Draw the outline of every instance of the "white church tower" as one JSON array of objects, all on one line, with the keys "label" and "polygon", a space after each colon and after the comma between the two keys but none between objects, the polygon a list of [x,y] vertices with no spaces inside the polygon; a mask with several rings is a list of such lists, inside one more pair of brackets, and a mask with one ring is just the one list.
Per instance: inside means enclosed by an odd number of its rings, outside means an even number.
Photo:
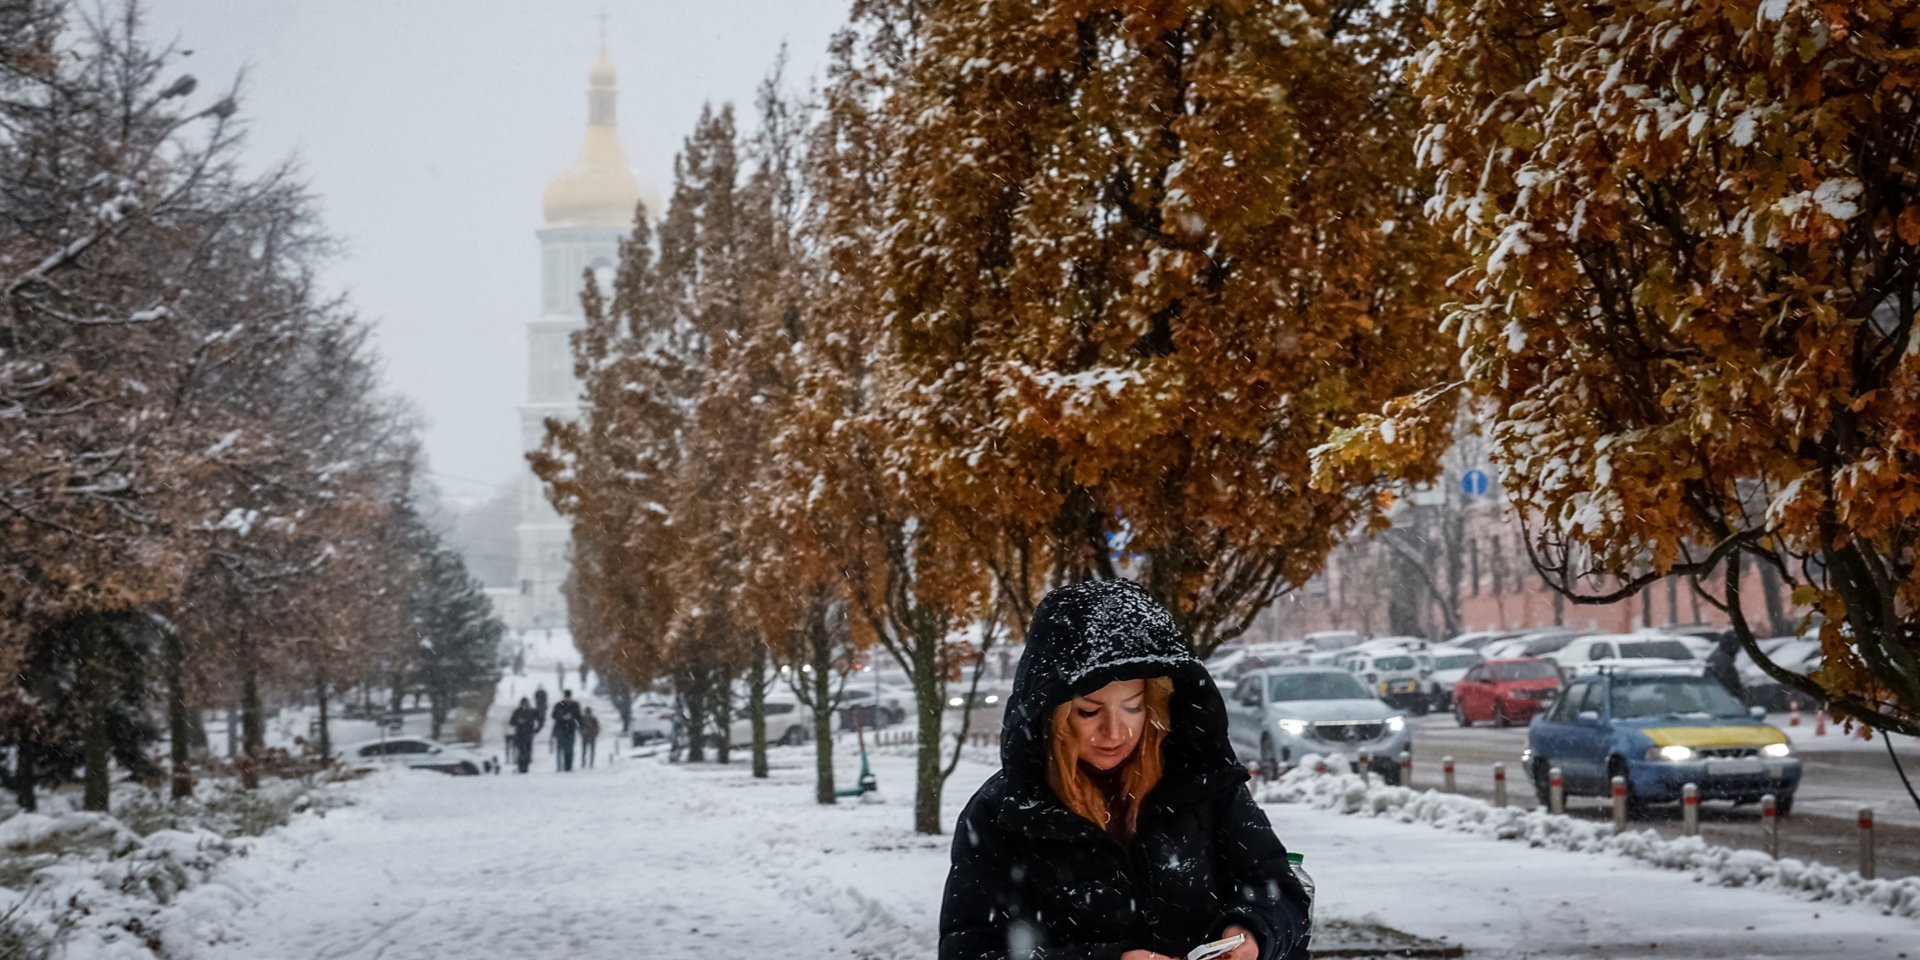
[{"label": "white church tower", "polygon": [[[541,306],[539,318],[528,324],[529,372],[527,401],[520,407],[522,449],[533,450],[543,442],[545,419],[577,416],[582,386],[574,375],[568,335],[585,325],[579,299],[583,272],[590,269],[608,281],[617,261],[619,241],[630,233],[637,204],[643,194],[616,134],[616,73],[607,58],[603,36],[599,60],[589,72],[587,132],[574,167],[552,178],[543,195],[545,227],[537,232],[541,253]],[[523,474],[518,545],[518,593],[509,625],[519,631],[568,627],[566,603],[561,590],[569,568],[569,522],[555,511],[546,496],[544,486],[529,472]],[[647,196],[649,216],[657,216],[657,200]]]}]

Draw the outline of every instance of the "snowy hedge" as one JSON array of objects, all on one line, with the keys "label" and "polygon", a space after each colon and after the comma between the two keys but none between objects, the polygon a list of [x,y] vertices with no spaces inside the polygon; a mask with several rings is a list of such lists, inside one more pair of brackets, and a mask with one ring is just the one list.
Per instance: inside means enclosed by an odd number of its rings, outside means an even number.
[{"label": "snowy hedge", "polygon": [[201,945],[223,939],[230,919],[255,898],[248,883],[222,865],[247,853],[249,839],[305,811],[321,811],[340,802],[334,787],[268,779],[257,793],[203,783],[200,800],[173,805],[132,786],[116,792],[121,816],[56,808],[65,797],[49,798],[48,812],[16,814],[0,822],[0,956],[27,958],[54,956],[138,960],[193,956]]},{"label": "snowy hedge", "polygon": [[1874,906],[1893,916],[1920,918],[1920,878],[1866,880],[1854,872],[1794,859],[1773,860],[1762,852],[1714,846],[1697,837],[1666,839],[1648,829],[1615,834],[1611,825],[1558,816],[1537,809],[1499,808],[1482,799],[1385,785],[1344,771],[1345,764],[1337,759],[1329,765],[1341,772],[1314,773],[1316,757],[1310,757],[1259,792],[1263,802],[1296,803],[1344,814],[1386,818],[1502,840],[1524,841],[1532,847],[1623,856],[1663,868],[1691,872],[1698,880],[1726,886],[1773,887],[1817,900]]}]

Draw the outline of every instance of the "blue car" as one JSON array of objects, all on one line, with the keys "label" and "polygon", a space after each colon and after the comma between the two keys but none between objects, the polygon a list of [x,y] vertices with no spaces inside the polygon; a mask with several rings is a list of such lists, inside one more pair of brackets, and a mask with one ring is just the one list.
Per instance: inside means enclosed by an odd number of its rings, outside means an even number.
[{"label": "blue car", "polygon": [[1685,783],[1696,783],[1700,798],[1749,803],[1773,793],[1780,816],[1788,815],[1803,771],[1786,734],[1761,720],[1757,707],[1752,713],[1719,684],[1694,668],[1651,667],[1614,669],[1572,680],[1553,707],[1531,721],[1523,763],[1544,805],[1547,801],[1550,768],[1561,767],[1566,795],[1610,796],[1612,776],[1625,776],[1630,810],[1637,817],[1647,804],[1678,801]]}]

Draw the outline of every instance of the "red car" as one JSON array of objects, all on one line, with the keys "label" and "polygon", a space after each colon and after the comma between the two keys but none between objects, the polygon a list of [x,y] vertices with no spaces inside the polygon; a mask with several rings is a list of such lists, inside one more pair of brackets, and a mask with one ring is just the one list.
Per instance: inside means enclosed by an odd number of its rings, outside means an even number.
[{"label": "red car", "polygon": [[1458,723],[1465,728],[1481,720],[1491,720],[1496,726],[1504,727],[1516,722],[1525,722],[1552,702],[1561,688],[1561,676],[1554,662],[1543,657],[1487,661],[1474,667],[1456,684],[1453,694],[1453,712]]}]

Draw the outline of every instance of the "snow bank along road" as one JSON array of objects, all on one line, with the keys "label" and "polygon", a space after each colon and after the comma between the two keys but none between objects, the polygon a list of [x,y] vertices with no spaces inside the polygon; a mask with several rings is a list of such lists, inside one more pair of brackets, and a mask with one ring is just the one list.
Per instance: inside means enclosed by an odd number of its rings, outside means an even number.
[{"label": "snow bank along road", "polygon": [[[755,782],[745,764],[672,766],[644,757],[565,775],[537,762],[535,775],[462,778],[399,773],[369,780],[357,806],[301,821],[262,843],[242,865],[267,890],[228,942],[208,950],[207,957],[349,960],[556,955],[583,960],[642,958],[932,958],[948,839],[915,836],[909,828],[910,757],[890,752],[874,760],[888,804],[819,808],[811,802],[811,747],[776,749],[773,777]],[[1920,923],[1762,890],[1713,887],[1620,858],[1539,850],[1387,820],[1348,817],[1294,805],[1267,807],[1286,842],[1307,854],[1328,915],[1379,922],[1464,946],[1470,957],[1898,958],[1920,941]],[[948,821],[992,767],[971,760],[960,765],[945,799]],[[850,782],[858,761],[842,751],[840,768]]]}]

